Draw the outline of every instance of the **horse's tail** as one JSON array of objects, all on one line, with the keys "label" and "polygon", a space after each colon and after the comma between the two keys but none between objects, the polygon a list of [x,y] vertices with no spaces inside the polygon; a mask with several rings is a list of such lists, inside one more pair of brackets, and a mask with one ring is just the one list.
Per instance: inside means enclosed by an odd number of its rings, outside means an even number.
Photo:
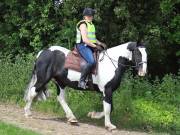
[{"label": "horse's tail", "polygon": [[[29,82],[25,91],[24,98],[25,101],[28,101],[30,97],[29,95],[31,92],[31,88],[35,86],[38,81],[38,86],[41,85],[44,87],[42,89],[42,87],[37,88],[36,86],[36,88],[40,90],[37,93],[37,97],[36,95],[35,100],[46,100],[50,95],[50,94],[47,88],[46,83],[47,83],[46,81],[48,80],[46,75],[47,73],[46,69],[48,68],[49,64],[44,60],[48,60],[43,58],[48,55],[48,51],[47,50],[43,50],[41,51],[40,51],[36,57],[36,58],[33,69],[31,77],[31,80]],[[40,80],[45,82],[41,84],[39,81]],[[48,59],[50,59],[49,57],[51,56],[48,56]],[[45,64],[40,64],[43,62]]]},{"label": "horse's tail", "polygon": [[35,84],[37,81],[36,67],[36,64],[34,64],[34,67],[32,72],[31,79],[28,85],[27,86],[26,91],[25,89],[24,100],[27,101],[28,101],[29,96],[28,95],[28,94],[30,90]]}]

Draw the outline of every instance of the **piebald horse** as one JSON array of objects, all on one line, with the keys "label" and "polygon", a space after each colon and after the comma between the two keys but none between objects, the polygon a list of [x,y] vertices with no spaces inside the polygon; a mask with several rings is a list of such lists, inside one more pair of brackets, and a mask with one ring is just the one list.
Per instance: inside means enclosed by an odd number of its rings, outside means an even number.
[{"label": "piebald horse", "polygon": [[[92,80],[93,86],[90,91],[97,91],[103,94],[103,112],[89,112],[88,115],[89,117],[99,119],[105,116],[105,126],[108,130],[112,130],[116,129],[116,126],[112,124],[110,118],[110,114],[112,110],[112,95],[115,90],[119,87],[123,74],[128,67],[135,67],[139,76],[145,76],[147,67],[147,55],[145,46],[141,44],[137,44],[136,42],[130,42],[107,49],[101,52],[99,56],[98,64],[97,75],[92,74]],[[72,123],[76,123],[78,122],[75,116],[72,111],[69,107],[66,101],[65,96],[65,91],[66,93],[65,87],[67,86],[76,89],[81,90],[83,89],[78,88],[78,82],[80,78],[80,72],[69,69],[64,68],[65,59],[70,51],[64,47],[56,46],[51,46],[49,49],[43,50],[38,53],[37,58],[35,62],[31,80],[25,93],[25,97],[26,105],[24,108],[25,112],[25,116],[30,116],[31,114],[30,110],[32,102],[34,98],[40,95],[45,99],[47,95],[45,92],[47,90],[46,86],[49,81],[53,79],[57,87],[57,99],[61,105],[66,115],[68,122]]]}]

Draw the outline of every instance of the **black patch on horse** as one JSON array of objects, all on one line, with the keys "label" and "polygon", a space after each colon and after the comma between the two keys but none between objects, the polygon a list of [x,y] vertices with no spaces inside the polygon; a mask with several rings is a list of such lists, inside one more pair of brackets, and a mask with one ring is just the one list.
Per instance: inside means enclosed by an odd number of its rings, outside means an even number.
[{"label": "black patch on horse", "polygon": [[121,78],[122,78],[124,71],[125,73],[126,68],[127,67],[122,65],[122,64],[126,64],[130,62],[129,61],[128,59],[123,57],[119,57],[118,62],[118,66],[116,70],[115,69],[115,74],[113,78],[105,85],[105,95],[104,100],[110,104],[112,104],[112,95],[113,91],[115,91],[119,86],[121,82]]}]

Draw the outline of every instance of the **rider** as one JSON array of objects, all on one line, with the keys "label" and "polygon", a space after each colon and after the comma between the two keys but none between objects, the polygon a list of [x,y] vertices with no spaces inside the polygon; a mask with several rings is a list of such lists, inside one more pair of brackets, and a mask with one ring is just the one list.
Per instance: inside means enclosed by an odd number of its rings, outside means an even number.
[{"label": "rider", "polygon": [[82,20],[77,23],[76,30],[77,31],[76,38],[76,45],[77,49],[81,55],[86,61],[87,62],[85,66],[84,64],[81,69],[81,76],[79,82],[78,87],[80,87],[84,89],[86,88],[86,83],[85,81],[88,75],[91,71],[95,65],[95,60],[93,56],[93,52],[96,51],[94,50],[101,51],[106,48],[106,46],[105,44],[101,42],[96,39],[95,31],[95,27],[93,23],[92,24],[93,17],[95,13],[95,10],[91,8],[85,8],[83,12],[83,20]]}]

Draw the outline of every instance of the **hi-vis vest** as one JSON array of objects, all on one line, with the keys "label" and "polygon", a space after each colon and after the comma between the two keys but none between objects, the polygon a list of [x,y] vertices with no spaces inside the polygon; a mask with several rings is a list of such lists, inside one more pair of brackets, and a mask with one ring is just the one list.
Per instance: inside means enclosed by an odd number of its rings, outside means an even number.
[{"label": "hi-vis vest", "polygon": [[93,43],[97,43],[96,42],[95,27],[93,23],[92,22],[88,22],[85,20],[81,20],[83,21],[78,22],[76,28],[77,33],[76,36],[76,43],[81,43],[82,41],[82,37],[79,29],[79,25],[84,22],[86,23],[87,27],[87,33],[88,31],[87,35],[88,39]]}]

